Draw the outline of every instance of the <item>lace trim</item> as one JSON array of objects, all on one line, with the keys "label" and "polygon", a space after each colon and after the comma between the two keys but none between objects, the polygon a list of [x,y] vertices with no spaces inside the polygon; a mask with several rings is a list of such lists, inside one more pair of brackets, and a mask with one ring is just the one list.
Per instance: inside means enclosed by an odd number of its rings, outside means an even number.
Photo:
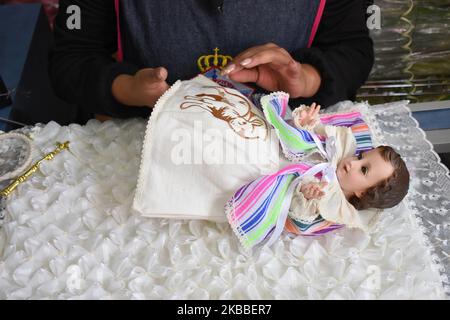
[{"label": "lace trim", "polygon": [[153,132],[154,124],[153,124],[161,111],[163,106],[166,102],[179,88],[181,84],[181,80],[178,80],[158,99],[149,118],[143,143],[143,148],[141,154],[141,158],[137,184],[136,191],[133,201],[133,208],[135,203],[137,203],[138,199],[142,195],[144,183],[144,178],[143,172],[150,172],[148,167],[150,162],[148,161],[144,161],[146,155],[152,150],[153,144]]},{"label": "lace trim", "polygon": [[[22,154],[17,154],[16,164],[19,165],[14,170],[10,172],[6,172],[3,176],[0,176],[0,182],[6,180],[13,178],[21,174],[30,164],[32,160],[33,146],[29,137],[24,134],[11,132],[12,133],[6,133],[0,134],[0,140],[12,139],[16,139],[21,140],[22,144],[25,149]],[[22,160],[22,163],[19,161]],[[10,146],[13,147],[15,146]]]},{"label": "lace trim", "polygon": [[[443,287],[445,293],[450,297],[450,267],[447,240],[448,242],[450,219],[448,215],[441,214],[437,221],[436,216],[431,216],[436,211],[428,208],[428,212],[419,212],[419,204],[416,198],[413,197],[413,193],[421,194],[424,199],[432,199],[433,195],[430,193],[426,194],[423,190],[418,190],[411,181],[409,192],[404,201],[405,204],[413,213],[412,221],[421,232],[421,239],[423,244],[428,250],[428,254],[431,258],[431,267],[440,277]],[[440,188],[447,199],[441,202],[447,206],[443,213],[448,213],[450,208],[450,203],[448,193],[444,190],[450,190],[450,177],[448,168],[442,164],[438,155],[434,150],[432,144],[427,140],[425,132],[420,128],[418,123],[407,106],[410,101],[401,101],[393,105],[377,105],[372,107],[374,112],[375,118],[390,112],[398,114],[407,114],[407,119],[401,116],[403,122],[409,121],[414,125],[403,126],[403,128],[409,128],[410,132],[406,132],[400,135],[394,132],[391,135],[397,139],[401,136],[406,137],[398,143],[391,141],[386,135],[384,140],[395,147],[399,147],[402,142],[404,146],[408,146],[407,137],[415,136],[421,140],[415,139],[415,144],[423,148],[422,153],[423,158],[417,156],[405,159],[409,168],[420,168],[424,160],[430,162],[435,161],[437,168],[446,174],[440,176]],[[443,240],[435,235],[440,230],[448,230]],[[428,175],[435,173],[430,171]],[[391,124],[395,126],[395,121]],[[381,123],[384,121],[377,120]],[[385,129],[385,133],[389,134]]]},{"label": "lace trim", "polygon": [[[409,157],[405,158],[409,170],[416,174],[421,171],[422,164],[428,162],[436,165],[434,172],[427,168],[428,174],[439,178],[439,189],[441,195],[446,195],[441,204],[446,207],[438,209],[432,209],[420,204],[413,194],[420,194],[423,199],[432,199],[434,195],[415,188],[412,180],[410,190],[403,202],[414,214],[411,221],[421,232],[421,242],[428,250],[427,254],[431,257],[431,268],[439,275],[445,293],[450,297],[450,266],[448,250],[448,239],[450,235],[450,217],[444,214],[450,212],[450,199],[448,195],[450,190],[450,177],[448,168],[442,164],[438,155],[434,150],[432,144],[427,140],[425,132],[421,128],[408,107],[409,100],[404,100],[393,103],[370,106],[367,102],[361,102],[364,107],[359,103],[354,104],[349,101],[341,102],[327,109],[327,114],[355,111],[360,111],[372,132],[373,146],[384,144],[392,146],[403,156],[408,156],[408,151],[412,150],[411,141],[420,151],[419,157],[413,149]],[[437,219],[434,215],[439,209],[441,217]],[[391,121],[396,115],[400,118],[396,121]],[[446,232],[441,239],[437,234]],[[419,206],[424,209],[419,213]],[[411,137],[416,137],[416,139],[407,140]],[[445,174],[434,174],[440,171]],[[383,120],[383,115],[389,119]],[[390,134],[388,127],[392,129]]]},{"label": "lace trim", "polygon": [[234,210],[234,202],[235,201],[231,200],[224,205],[224,211],[231,228],[232,229],[234,234],[239,241],[240,244],[245,254],[250,255],[251,253],[251,247],[250,249],[247,243],[247,236],[240,226],[237,224],[233,222]]}]

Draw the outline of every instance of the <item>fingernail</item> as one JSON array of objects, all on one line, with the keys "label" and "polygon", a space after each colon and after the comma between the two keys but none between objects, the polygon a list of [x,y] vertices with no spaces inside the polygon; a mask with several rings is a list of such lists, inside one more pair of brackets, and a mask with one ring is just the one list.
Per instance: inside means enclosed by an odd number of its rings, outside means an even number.
[{"label": "fingernail", "polygon": [[158,78],[162,80],[164,79],[164,74],[165,72],[163,68],[160,68],[158,71]]},{"label": "fingernail", "polygon": [[245,59],[241,62],[241,65],[245,66],[251,63],[251,59],[249,58]]},{"label": "fingernail", "polygon": [[231,64],[228,66],[224,69],[223,69],[221,74],[223,75],[227,74],[231,72],[235,69],[235,65],[233,64]]}]

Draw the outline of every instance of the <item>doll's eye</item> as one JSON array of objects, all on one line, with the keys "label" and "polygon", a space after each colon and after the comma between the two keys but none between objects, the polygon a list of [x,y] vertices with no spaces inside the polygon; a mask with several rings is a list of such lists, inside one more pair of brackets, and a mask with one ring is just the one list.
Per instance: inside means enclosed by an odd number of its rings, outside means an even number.
[{"label": "doll's eye", "polygon": [[361,160],[362,158],[362,153],[359,153],[357,157],[358,160]]},{"label": "doll's eye", "polygon": [[364,174],[362,175],[366,175],[368,171],[367,167],[363,166],[362,168],[361,166],[361,172]]}]

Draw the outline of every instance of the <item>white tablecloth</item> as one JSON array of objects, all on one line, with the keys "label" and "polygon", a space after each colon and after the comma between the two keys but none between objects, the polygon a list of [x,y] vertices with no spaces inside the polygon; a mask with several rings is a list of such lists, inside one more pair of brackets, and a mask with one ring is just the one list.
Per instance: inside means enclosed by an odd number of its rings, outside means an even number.
[{"label": "white tablecloth", "polygon": [[[448,219],[450,180],[432,149],[403,102],[373,109],[381,139],[397,148],[405,158],[413,173],[412,187],[408,200],[398,207],[385,212],[375,233],[370,237],[360,232],[344,229],[316,238],[282,236],[282,240],[272,247],[247,255],[241,250],[233,233],[227,223],[143,218],[130,210],[136,184],[146,121],[141,119],[101,122],[93,120],[84,126],[74,125],[62,127],[53,122],[31,128],[34,144],[41,155],[54,149],[56,141],[70,141],[70,151],[65,151],[41,165],[41,170],[14,192],[8,200],[4,224],[0,232],[0,299],[69,299],[111,299],[341,299],[445,299],[449,287],[448,232],[450,224]],[[336,106],[347,108],[349,102]]]}]

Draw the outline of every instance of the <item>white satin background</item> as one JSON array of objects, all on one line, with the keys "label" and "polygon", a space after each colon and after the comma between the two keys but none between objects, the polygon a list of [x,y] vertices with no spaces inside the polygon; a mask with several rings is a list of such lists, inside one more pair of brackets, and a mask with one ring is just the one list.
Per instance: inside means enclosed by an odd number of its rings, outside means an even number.
[{"label": "white satin background", "polygon": [[[384,212],[374,233],[369,236],[359,231],[343,229],[317,238],[302,237],[292,238],[284,233],[273,247],[245,254],[227,223],[143,218],[130,210],[135,190],[146,121],[141,119],[100,123],[94,119],[84,126],[74,125],[62,127],[53,122],[32,128],[33,143],[42,155],[53,150],[56,142],[70,141],[70,152],[65,151],[41,165],[41,170],[15,191],[8,200],[4,224],[0,232],[0,299],[447,299],[445,291],[448,287],[448,260],[443,259],[443,241],[448,238],[448,217],[444,215],[449,206],[448,195],[441,187],[442,180],[449,186],[448,178],[442,178],[442,167],[431,148],[422,148],[428,143],[423,136],[409,136],[409,130],[420,130],[410,116],[404,103],[384,106],[383,111],[368,111],[378,125],[377,136],[398,149],[414,169],[411,192],[407,200],[399,206]],[[345,101],[335,108],[343,110],[354,105]]]}]

